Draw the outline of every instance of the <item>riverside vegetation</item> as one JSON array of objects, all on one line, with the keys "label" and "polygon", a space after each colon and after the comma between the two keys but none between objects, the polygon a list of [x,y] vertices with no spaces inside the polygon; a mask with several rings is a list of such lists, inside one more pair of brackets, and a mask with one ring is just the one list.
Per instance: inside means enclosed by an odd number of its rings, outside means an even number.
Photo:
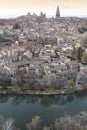
[{"label": "riverside vegetation", "polygon": [[[73,117],[66,114],[65,115],[64,117],[56,118],[57,119],[53,122],[55,123],[53,123],[48,126],[46,126],[42,125],[42,120],[39,116],[35,116],[33,117],[31,122],[27,123],[25,126],[25,130],[87,130],[87,113],[83,111],[78,114],[74,116]],[[5,119],[4,117],[0,116],[0,130],[19,130],[21,129],[17,129],[14,124],[14,120],[12,119]]]}]

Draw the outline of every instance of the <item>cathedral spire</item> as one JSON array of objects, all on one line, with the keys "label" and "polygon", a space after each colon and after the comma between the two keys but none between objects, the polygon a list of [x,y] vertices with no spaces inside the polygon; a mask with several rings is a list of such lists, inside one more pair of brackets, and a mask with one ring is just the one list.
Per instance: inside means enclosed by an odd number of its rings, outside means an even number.
[{"label": "cathedral spire", "polygon": [[60,16],[60,10],[58,5],[57,7],[56,14],[56,18],[59,18]]}]

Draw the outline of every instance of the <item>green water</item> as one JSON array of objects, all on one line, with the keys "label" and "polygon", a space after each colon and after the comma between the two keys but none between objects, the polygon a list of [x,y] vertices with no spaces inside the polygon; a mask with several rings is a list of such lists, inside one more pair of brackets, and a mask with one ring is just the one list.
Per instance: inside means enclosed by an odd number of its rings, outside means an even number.
[{"label": "green water", "polygon": [[39,96],[21,95],[16,95],[18,96],[12,95],[0,95],[0,115],[4,116],[6,118],[13,118],[15,120],[15,124],[17,128],[21,128],[21,130],[24,130],[25,126],[26,123],[31,122],[32,117],[35,115],[37,115],[41,117],[44,125],[49,125],[49,124],[54,122],[57,117],[60,117],[65,115],[66,113],[73,116],[77,114],[82,111],[86,111],[87,113],[87,91],[83,91],[85,92],[80,92],[70,95],[67,96],[65,95],[46,96]]}]

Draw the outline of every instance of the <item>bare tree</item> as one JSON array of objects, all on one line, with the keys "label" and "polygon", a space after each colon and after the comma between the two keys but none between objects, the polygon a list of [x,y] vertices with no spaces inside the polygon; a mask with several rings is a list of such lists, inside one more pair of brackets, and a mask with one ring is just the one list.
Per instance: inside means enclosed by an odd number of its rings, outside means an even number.
[{"label": "bare tree", "polygon": [[40,130],[41,128],[41,118],[39,116],[35,116],[32,118],[32,122],[31,123],[27,123],[26,126],[27,129],[30,130]]},{"label": "bare tree", "polygon": [[14,124],[14,120],[12,119],[6,119],[3,125],[3,126],[2,130],[15,130]]}]

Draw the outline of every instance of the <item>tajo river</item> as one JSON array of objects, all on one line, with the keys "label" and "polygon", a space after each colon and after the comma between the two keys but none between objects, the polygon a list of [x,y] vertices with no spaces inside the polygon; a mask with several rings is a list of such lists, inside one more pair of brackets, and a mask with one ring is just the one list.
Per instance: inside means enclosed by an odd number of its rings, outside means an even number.
[{"label": "tajo river", "polygon": [[83,111],[87,112],[87,91],[83,91],[85,92],[79,92],[69,95],[63,95],[47,96],[43,96],[25,95],[0,95],[0,115],[4,116],[6,118],[13,118],[15,120],[15,124],[17,128],[21,128],[21,130],[24,130],[25,128],[25,124],[29,122],[31,122],[32,119],[35,115],[40,116],[43,121],[44,126],[45,125],[48,125],[53,122],[54,122],[57,117],[60,117],[65,115],[65,113],[66,113],[73,116],[77,114],[82,111]]}]

